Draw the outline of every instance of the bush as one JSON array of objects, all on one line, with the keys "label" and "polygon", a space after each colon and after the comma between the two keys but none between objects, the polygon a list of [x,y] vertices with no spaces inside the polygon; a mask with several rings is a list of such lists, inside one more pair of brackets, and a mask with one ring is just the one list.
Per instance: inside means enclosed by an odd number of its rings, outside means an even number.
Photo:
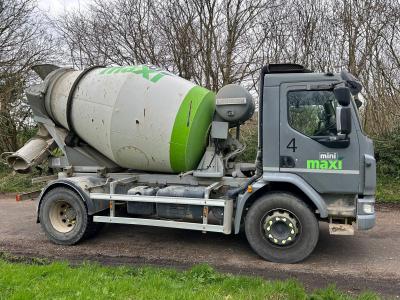
[{"label": "bush", "polygon": [[9,170],[4,171],[0,171],[0,193],[11,193],[28,192],[40,189],[43,186],[40,184],[32,184],[32,179],[37,173],[37,172],[26,174],[21,174],[15,173]]},{"label": "bush", "polygon": [[244,152],[240,154],[236,160],[237,161],[245,162],[254,163],[256,158],[258,143],[258,124],[256,118],[252,118],[240,127],[240,142],[246,145],[246,148]]},{"label": "bush", "polygon": [[17,133],[18,146],[21,147],[30,139],[35,136],[38,130],[39,129],[35,126],[33,127],[29,127]]},{"label": "bush", "polygon": [[390,133],[378,138],[374,139],[375,152],[375,156],[377,160],[377,172],[379,176],[387,176],[393,178],[400,178],[400,127]]}]

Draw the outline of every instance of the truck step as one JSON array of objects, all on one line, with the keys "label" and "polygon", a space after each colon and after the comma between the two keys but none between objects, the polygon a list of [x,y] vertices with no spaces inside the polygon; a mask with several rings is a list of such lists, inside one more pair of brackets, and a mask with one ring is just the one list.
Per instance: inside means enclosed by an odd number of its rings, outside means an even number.
[{"label": "truck step", "polygon": [[332,235],[354,235],[354,229],[353,225],[347,224],[336,224],[330,223],[329,226],[329,233]]}]

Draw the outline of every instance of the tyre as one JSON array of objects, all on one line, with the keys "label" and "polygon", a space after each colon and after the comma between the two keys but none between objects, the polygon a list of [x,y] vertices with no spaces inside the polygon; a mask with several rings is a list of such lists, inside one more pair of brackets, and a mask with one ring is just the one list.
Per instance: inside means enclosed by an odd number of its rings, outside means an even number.
[{"label": "tyre", "polygon": [[60,187],[50,190],[43,198],[40,205],[39,216],[40,223],[43,230],[49,239],[54,243],[62,245],[72,245],[77,243],[81,240],[92,236],[99,230],[100,225],[92,221],[92,217],[88,215],[86,206],[82,198],[75,192],[67,188]]},{"label": "tyre", "polygon": [[303,260],[311,254],[317,244],[319,236],[319,227],[318,222],[314,214],[306,204],[300,199],[292,194],[281,192],[274,192],[266,195],[255,201],[248,211],[245,220],[245,231],[248,242],[256,253],[266,260],[274,262],[285,263],[295,263]]}]

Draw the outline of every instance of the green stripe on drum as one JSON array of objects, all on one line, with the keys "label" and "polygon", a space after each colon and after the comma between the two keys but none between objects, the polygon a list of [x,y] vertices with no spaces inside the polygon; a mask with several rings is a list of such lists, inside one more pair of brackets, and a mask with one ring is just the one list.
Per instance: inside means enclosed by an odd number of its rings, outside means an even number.
[{"label": "green stripe on drum", "polygon": [[170,159],[171,167],[174,172],[181,172],[196,169],[201,159],[208,141],[208,134],[215,109],[215,96],[213,92],[199,86],[194,86],[188,93],[181,104],[173,126],[170,143]]}]

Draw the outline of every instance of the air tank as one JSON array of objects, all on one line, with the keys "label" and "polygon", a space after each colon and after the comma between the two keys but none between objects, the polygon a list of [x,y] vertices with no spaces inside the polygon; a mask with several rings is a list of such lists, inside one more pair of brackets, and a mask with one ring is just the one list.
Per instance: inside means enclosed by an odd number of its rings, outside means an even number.
[{"label": "air tank", "polygon": [[95,68],[87,72],[70,69],[57,75],[49,76],[50,83],[45,96],[45,106],[48,114],[58,125],[76,133],[80,138],[121,167],[139,170],[174,173],[191,170],[196,168],[203,154],[208,141],[208,135],[215,109],[215,95],[210,91],[175,75],[157,68],[145,65],[138,66]]}]

